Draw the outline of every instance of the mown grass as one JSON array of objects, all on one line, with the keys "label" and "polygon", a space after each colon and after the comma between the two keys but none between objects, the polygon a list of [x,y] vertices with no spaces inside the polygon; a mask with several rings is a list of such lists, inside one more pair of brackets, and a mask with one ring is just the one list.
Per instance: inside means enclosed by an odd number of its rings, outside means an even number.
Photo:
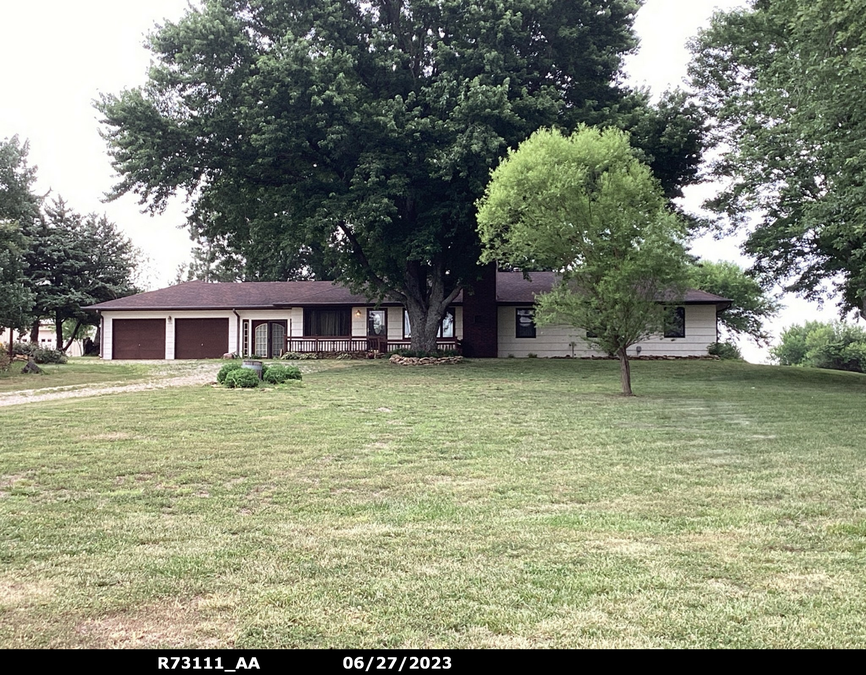
[{"label": "mown grass", "polygon": [[861,435],[866,376],[719,362],[635,362],[636,399],[619,398],[616,362],[501,360],[425,369],[364,362],[305,375],[303,383],[273,389],[246,391],[191,387],[0,409],[0,646],[479,647],[866,647],[866,451]]},{"label": "mown grass", "polygon": [[22,374],[21,370],[26,362],[14,361],[7,370],[0,370],[0,394],[28,390],[35,390],[122,381],[146,377],[155,369],[156,365],[127,362],[121,363],[104,362],[96,358],[72,358],[65,364],[45,364],[38,366],[44,371],[40,374]]}]

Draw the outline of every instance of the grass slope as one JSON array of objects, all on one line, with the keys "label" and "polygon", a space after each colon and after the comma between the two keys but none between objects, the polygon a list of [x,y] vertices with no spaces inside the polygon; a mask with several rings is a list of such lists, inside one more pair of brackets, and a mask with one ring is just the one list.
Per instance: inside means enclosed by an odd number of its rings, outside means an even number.
[{"label": "grass slope", "polygon": [[251,391],[190,387],[0,409],[0,646],[481,647],[866,647],[866,459],[861,431],[866,377],[853,374],[719,362],[637,362],[633,366],[637,399],[619,398],[616,362],[505,360],[426,369],[365,362],[306,375],[302,385]]}]

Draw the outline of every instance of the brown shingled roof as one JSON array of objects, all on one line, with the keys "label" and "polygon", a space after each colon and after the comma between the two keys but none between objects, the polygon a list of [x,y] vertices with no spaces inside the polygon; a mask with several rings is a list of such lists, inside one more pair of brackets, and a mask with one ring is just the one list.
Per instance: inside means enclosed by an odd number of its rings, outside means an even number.
[{"label": "brown shingled roof", "polygon": [[136,310],[273,308],[278,306],[367,304],[366,297],[353,294],[347,289],[332,282],[323,281],[217,283],[209,283],[201,281],[192,281],[165,288],[122,298],[90,306],[92,310]]},{"label": "brown shingled roof", "polygon": [[[90,306],[90,310],[171,310],[194,309],[271,309],[277,307],[313,305],[363,305],[371,303],[364,296],[353,294],[344,287],[329,281],[210,283],[199,281],[190,281],[158,290],[126,297]],[[555,279],[553,272],[531,272],[527,281],[521,272],[498,272],[497,277],[497,301],[504,304],[532,304],[536,295],[550,290]],[[689,304],[716,304],[722,310],[730,305],[730,300],[703,291],[689,290],[683,300]],[[455,302],[462,303],[462,293]],[[382,304],[399,304],[388,302]]]},{"label": "brown shingled roof", "polygon": [[[556,274],[552,272],[531,272],[527,273],[530,278],[525,280],[522,272],[499,272],[497,276],[497,301],[504,304],[533,304],[536,295],[550,291],[556,278]],[[731,303],[729,299],[703,291],[692,289],[688,289],[682,301],[687,304],[716,304],[721,309],[729,307]]]}]

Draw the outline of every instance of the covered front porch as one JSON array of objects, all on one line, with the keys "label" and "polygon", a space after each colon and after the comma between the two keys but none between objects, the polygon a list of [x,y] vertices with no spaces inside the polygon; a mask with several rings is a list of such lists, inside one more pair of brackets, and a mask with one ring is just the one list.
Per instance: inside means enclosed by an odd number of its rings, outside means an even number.
[{"label": "covered front porch", "polygon": [[[385,353],[411,348],[411,339],[393,339],[374,337],[334,336],[305,336],[287,338],[285,348],[282,353],[336,353],[372,352]],[[456,339],[437,339],[437,349],[445,351],[460,351],[460,341]]]},{"label": "covered front porch", "polygon": [[[403,307],[342,306],[324,308],[320,307],[290,308],[277,311],[244,312],[241,316],[239,354],[244,357],[278,358],[288,353],[302,354],[385,353],[411,348],[411,329]],[[461,352],[462,307],[452,307],[447,311],[440,328],[440,336],[437,340],[437,350]]]}]

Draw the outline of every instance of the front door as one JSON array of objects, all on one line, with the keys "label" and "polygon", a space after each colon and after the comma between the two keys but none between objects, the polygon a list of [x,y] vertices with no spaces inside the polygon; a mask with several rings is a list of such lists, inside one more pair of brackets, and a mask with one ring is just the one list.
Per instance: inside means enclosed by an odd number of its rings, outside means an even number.
[{"label": "front door", "polygon": [[285,352],[286,348],[286,321],[262,321],[260,322],[254,322],[254,355],[263,358],[277,358]]},{"label": "front door", "polygon": [[382,352],[387,351],[387,312],[383,309],[369,309],[367,316],[367,327],[368,349]]}]

